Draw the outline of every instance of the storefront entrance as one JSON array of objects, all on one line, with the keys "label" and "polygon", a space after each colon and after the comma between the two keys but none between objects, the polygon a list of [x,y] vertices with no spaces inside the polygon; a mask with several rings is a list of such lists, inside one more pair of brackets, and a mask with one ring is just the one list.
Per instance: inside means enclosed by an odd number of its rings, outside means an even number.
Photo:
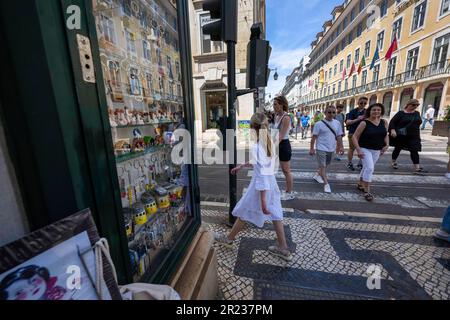
[{"label": "storefront entrance", "polygon": [[389,118],[391,113],[392,105],[393,96],[392,92],[388,92],[384,95],[383,100],[383,104],[385,108],[385,117]]},{"label": "storefront entrance", "polygon": [[205,98],[203,123],[203,131],[211,129],[220,129],[226,115],[226,108],[227,100],[226,91],[215,91],[205,92]]},{"label": "storefront entrance", "polygon": [[403,110],[404,106],[405,107],[409,100],[413,99],[414,97],[414,89],[412,88],[407,88],[402,91],[400,101],[399,110]]},{"label": "storefront entrance", "polygon": [[443,90],[444,86],[442,83],[438,82],[439,83],[434,83],[428,86],[425,92],[424,100],[422,108],[422,113],[425,113],[428,105],[432,105],[434,107],[435,111],[435,117],[437,117],[438,116],[440,107]]}]

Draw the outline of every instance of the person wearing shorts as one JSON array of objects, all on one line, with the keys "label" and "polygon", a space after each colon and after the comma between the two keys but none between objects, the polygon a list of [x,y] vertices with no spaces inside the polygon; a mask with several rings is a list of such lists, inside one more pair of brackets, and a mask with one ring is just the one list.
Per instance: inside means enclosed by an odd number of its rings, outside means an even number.
[{"label": "person wearing shorts", "polygon": [[331,193],[331,188],[328,182],[326,171],[332,160],[335,152],[342,155],[344,152],[342,137],[344,134],[341,123],[333,118],[336,116],[336,108],[333,106],[328,106],[325,111],[325,119],[315,123],[310,148],[310,155],[316,155],[318,166],[318,172],[314,175],[313,179],[318,182],[324,184],[324,193]]},{"label": "person wearing shorts", "polygon": [[281,200],[284,201],[293,200],[295,197],[295,193],[293,190],[293,177],[291,171],[290,163],[292,156],[292,151],[290,142],[289,137],[289,133],[292,127],[291,119],[288,113],[288,103],[287,99],[283,96],[277,96],[274,100],[274,109],[276,114],[274,128],[275,129],[279,130],[279,153],[280,165],[285,176],[286,180],[286,191],[282,191]]}]

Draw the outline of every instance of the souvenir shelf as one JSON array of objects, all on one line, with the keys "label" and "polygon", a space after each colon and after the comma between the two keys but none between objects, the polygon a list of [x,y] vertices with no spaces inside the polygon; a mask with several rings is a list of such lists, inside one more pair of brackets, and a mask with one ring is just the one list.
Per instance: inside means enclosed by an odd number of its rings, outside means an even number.
[{"label": "souvenir shelf", "polygon": [[170,161],[170,153],[176,143],[172,138],[173,131],[183,119],[184,110],[181,86],[181,69],[178,39],[177,14],[173,2],[165,0],[92,0],[97,28],[109,115],[116,159],[125,227],[127,234],[130,260],[135,281],[146,281],[165,253],[172,248],[183,226],[192,214],[187,195],[190,191],[188,169],[174,164]]}]

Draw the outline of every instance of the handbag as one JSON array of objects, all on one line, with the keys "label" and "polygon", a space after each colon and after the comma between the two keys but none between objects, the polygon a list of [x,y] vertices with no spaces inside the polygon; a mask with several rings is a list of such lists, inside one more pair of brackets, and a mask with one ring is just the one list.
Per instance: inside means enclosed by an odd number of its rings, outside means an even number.
[{"label": "handbag", "polygon": [[398,136],[407,136],[407,129],[413,124],[416,119],[416,115],[418,115],[415,113],[413,118],[410,123],[406,126],[402,128],[397,129],[396,132]]}]

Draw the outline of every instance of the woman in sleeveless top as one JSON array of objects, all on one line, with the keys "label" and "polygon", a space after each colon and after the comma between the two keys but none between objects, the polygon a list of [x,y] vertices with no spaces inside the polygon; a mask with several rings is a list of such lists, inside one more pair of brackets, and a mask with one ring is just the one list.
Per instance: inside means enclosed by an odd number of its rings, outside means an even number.
[{"label": "woman in sleeveless top", "polygon": [[377,103],[372,105],[367,109],[365,114],[366,120],[361,122],[358,127],[352,138],[354,145],[359,157],[363,163],[363,168],[360,175],[360,179],[357,187],[359,190],[364,192],[364,196],[367,201],[373,201],[374,197],[371,193],[370,186],[373,177],[374,167],[381,155],[382,155],[388,150],[389,146],[388,125],[386,121],[380,118],[384,115],[385,109],[381,103]]},{"label": "woman in sleeveless top", "polygon": [[274,99],[275,119],[274,129],[279,129],[279,153],[280,165],[285,176],[286,180],[286,191],[282,193],[281,199],[285,201],[294,199],[293,184],[293,177],[291,173],[290,164],[291,159],[292,155],[292,150],[291,145],[289,139],[289,133],[291,129],[291,120],[289,114],[287,113],[288,109],[288,103],[287,99],[283,96],[279,96]]}]

